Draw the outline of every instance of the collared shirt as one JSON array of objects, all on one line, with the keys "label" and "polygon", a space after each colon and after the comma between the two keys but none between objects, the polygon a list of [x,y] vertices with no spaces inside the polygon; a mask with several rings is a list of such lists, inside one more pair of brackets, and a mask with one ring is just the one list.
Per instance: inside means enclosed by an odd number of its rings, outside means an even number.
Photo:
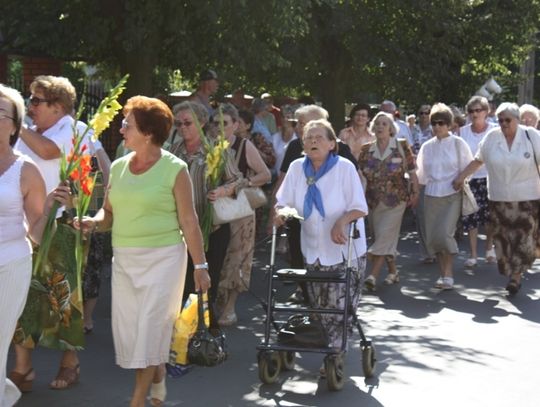
[{"label": "collared shirt", "polygon": [[[487,122],[487,128],[482,132],[477,133],[472,130],[472,124],[465,125],[459,129],[459,135],[469,146],[473,155],[476,155],[480,143],[488,132],[499,125],[492,122]],[[487,178],[487,169],[485,166],[481,166],[470,178],[476,179]]]},{"label": "collared shirt", "polygon": [[415,125],[412,131],[412,137],[414,141],[413,148],[413,152],[417,153],[422,145],[433,136],[431,125],[428,125],[423,131],[419,125]]},{"label": "collared shirt", "polygon": [[442,197],[457,193],[452,186],[452,182],[467,165],[472,161],[473,157],[469,147],[465,141],[452,134],[442,139],[434,137],[424,143],[420,149],[417,160],[417,174],[420,184],[425,186],[425,196]]},{"label": "collared shirt", "polygon": [[[337,245],[331,239],[331,230],[338,218],[348,211],[358,210],[368,214],[368,209],[360,179],[354,165],[340,156],[338,162],[323,176],[317,180],[316,184],[321,193],[326,216],[323,219],[318,210],[313,210],[309,218],[301,222],[301,250],[308,264],[313,264],[318,260],[323,265],[328,266],[342,263],[348,256],[347,245]],[[276,195],[277,202],[276,206],[295,208],[300,216],[303,216],[303,210],[304,200],[308,185],[303,169],[304,158],[300,158],[292,162],[281,186]],[[360,237],[353,240],[353,257],[360,257],[366,253],[366,243],[363,217],[357,221],[357,227],[360,232]]]},{"label": "collared shirt", "polygon": [[[494,128],[484,137],[479,146],[475,159],[484,163],[487,168],[488,176],[487,184],[488,190],[488,198],[493,201],[512,202],[535,200],[540,199],[540,177],[535,163],[534,154],[536,154],[536,160],[540,163],[540,134],[533,128],[519,125],[510,150],[508,146],[505,137],[500,128]],[[526,130],[531,140],[530,142],[526,136]]]},{"label": "collared shirt", "polygon": [[[196,211],[199,219],[202,219],[207,202],[207,194],[209,191],[205,176],[206,168],[206,152],[202,143],[198,150],[191,154],[187,152],[183,139],[180,140],[171,146],[170,152],[187,163],[191,180],[193,185],[193,197]],[[233,153],[229,148],[225,152],[226,159],[222,185],[232,185],[237,192],[239,187],[245,183],[241,173],[236,166]]]},{"label": "collared shirt", "polygon": [[399,131],[396,136],[396,138],[399,138],[407,140],[410,145],[413,145],[414,143],[411,132],[409,126],[403,121],[398,119],[394,121],[398,126],[399,127]]},{"label": "collared shirt", "polygon": [[[398,140],[394,137],[391,137],[385,150],[382,154],[377,146],[377,142],[374,141],[363,146],[358,160],[359,168],[367,181],[366,192],[367,200],[370,208],[373,209],[382,201],[386,206],[394,207],[408,199],[407,182],[405,175],[408,172],[414,172],[416,168],[414,156],[410,146],[403,140]],[[401,143],[401,151],[397,143]]]}]

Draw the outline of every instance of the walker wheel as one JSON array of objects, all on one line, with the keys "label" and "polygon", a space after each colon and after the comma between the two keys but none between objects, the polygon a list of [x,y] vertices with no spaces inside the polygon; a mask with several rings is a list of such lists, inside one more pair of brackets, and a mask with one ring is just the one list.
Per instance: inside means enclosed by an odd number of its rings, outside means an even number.
[{"label": "walker wheel", "polygon": [[344,385],[345,379],[345,370],[343,356],[338,354],[339,355],[330,355],[325,358],[325,365],[327,385],[330,391],[337,391],[342,389]]},{"label": "walker wheel", "polygon": [[281,368],[281,360],[280,356],[278,352],[270,351],[261,351],[258,355],[258,369],[259,377],[262,383],[266,384],[270,384],[274,383],[277,379],[279,375]]},{"label": "walker wheel", "polygon": [[279,351],[279,353],[281,361],[281,366],[282,370],[287,371],[294,370],[296,353],[291,351]]},{"label": "walker wheel", "polygon": [[372,344],[368,344],[362,348],[362,361],[363,371],[366,378],[369,378],[373,376],[375,371],[376,358],[375,349]]}]

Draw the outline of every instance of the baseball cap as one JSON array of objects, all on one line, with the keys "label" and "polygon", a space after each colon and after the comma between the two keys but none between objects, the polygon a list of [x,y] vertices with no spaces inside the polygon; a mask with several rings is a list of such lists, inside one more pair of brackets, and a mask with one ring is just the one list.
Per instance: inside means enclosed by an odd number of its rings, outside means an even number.
[{"label": "baseball cap", "polygon": [[209,69],[201,72],[199,78],[200,81],[217,80],[218,78],[217,73],[214,71]]}]

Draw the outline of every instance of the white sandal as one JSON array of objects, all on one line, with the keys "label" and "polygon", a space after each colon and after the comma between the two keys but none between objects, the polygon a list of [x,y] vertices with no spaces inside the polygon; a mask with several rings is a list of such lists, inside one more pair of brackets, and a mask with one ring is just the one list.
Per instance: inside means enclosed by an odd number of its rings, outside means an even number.
[{"label": "white sandal", "polygon": [[165,379],[166,375],[164,375],[162,380],[158,383],[152,383],[150,390],[150,394],[149,398],[151,406],[162,406],[166,398],[167,390],[166,391]]},{"label": "white sandal", "polygon": [[466,260],[464,264],[466,268],[472,268],[476,266],[477,264],[477,260],[474,258],[470,258]]},{"label": "white sandal", "polygon": [[496,253],[494,248],[491,249],[486,251],[486,262],[489,263],[496,263],[497,259],[496,258]]}]

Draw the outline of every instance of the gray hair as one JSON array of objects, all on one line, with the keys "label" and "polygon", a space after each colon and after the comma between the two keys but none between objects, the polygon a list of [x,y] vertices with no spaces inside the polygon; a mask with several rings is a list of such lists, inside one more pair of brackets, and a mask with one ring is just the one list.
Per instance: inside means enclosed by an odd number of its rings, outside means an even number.
[{"label": "gray hair", "polygon": [[532,113],[537,121],[540,119],[540,113],[538,109],[534,106],[530,104],[524,104],[519,107],[520,118],[524,113]]},{"label": "gray hair", "polygon": [[299,108],[294,112],[294,116],[297,120],[300,117],[311,116],[311,117],[315,116],[319,119],[324,119],[328,121],[329,115],[327,110],[317,105],[312,104],[310,105],[306,105]]},{"label": "gray hair", "polygon": [[507,113],[513,116],[519,120],[520,118],[520,111],[519,106],[515,103],[507,102],[505,102],[500,104],[495,113],[498,117],[500,113]]},{"label": "gray hair", "polygon": [[191,101],[184,101],[173,106],[173,114],[175,115],[181,111],[189,111],[195,114],[200,126],[203,127],[207,124],[209,119],[209,115],[207,109],[201,104],[197,102]]},{"label": "gray hair", "polygon": [[467,103],[466,107],[467,111],[472,107],[475,105],[480,105],[484,110],[489,111],[490,107],[487,98],[486,98],[482,96],[476,95],[471,97]]},{"label": "gray hair", "polygon": [[0,84],[0,97],[6,99],[11,102],[13,108],[13,112],[9,113],[12,117],[15,125],[15,132],[13,135],[14,141],[18,138],[22,124],[25,113],[25,107],[24,100],[21,95],[17,90],[7,86]]},{"label": "gray hair", "polygon": [[393,137],[397,134],[398,134],[400,129],[399,128],[397,123],[396,123],[392,114],[381,111],[380,110],[374,117],[370,124],[369,131],[374,132],[375,121],[379,118],[383,118],[387,119],[390,123],[390,133],[391,137]]},{"label": "gray hair", "polygon": [[393,114],[397,109],[396,105],[393,101],[389,100],[384,100],[381,104],[381,110],[383,110],[383,105],[385,105],[391,108]]},{"label": "gray hair", "polygon": [[214,120],[219,119],[220,113],[223,115],[229,115],[234,122],[237,122],[239,118],[239,114],[237,109],[233,104],[229,103],[221,103],[215,115],[214,116]]}]

